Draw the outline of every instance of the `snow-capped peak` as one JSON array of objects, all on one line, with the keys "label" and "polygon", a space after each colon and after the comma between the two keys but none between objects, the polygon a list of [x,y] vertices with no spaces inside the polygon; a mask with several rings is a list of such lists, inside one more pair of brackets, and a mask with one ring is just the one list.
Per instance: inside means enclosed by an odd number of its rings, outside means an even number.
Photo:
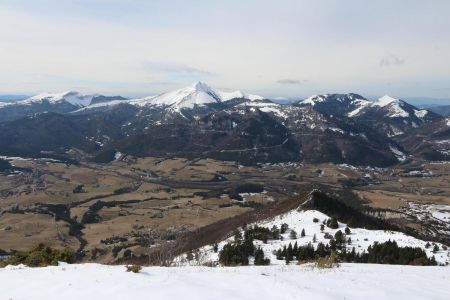
[{"label": "snow-capped peak", "polygon": [[193,89],[195,89],[197,91],[210,92],[214,90],[210,87],[210,86],[203,82],[199,81],[192,85]]},{"label": "snow-capped peak", "polygon": [[301,100],[301,104],[309,104],[313,106],[317,103],[319,102],[323,102],[325,101],[328,94],[323,94],[325,95],[313,95],[302,101]]},{"label": "snow-capped peak", "polygon": [[400,100],[396,98],[394,98],[388,95],[384,95],[384,96],[378,99],[373,105],[383,107],[390,104],[394,102],[398,103]]},{"label": "snow-capped peak", "polygon": [[181,108],[192,108],[195,106],[199,106],[211,103],[217,103],[221,101],[221,99],[216,93],[213,89],[206,84],[202,82],[196,82],[195,84],[173,91],[164,93],[156,96],[148,97],[140,99],[135,99],[130,101],[130,104],[141,106],[168,106],[178,110]]},{"label": "snow-capped peak", "polygon": [[24,100],[17,102],[19,104],[28,105],[26,104],[41,103],[45,101],[55,104],[59,102],[66,101],[73,105],[80,106],[85,106],[89,105],[92,99],[96,95],[84,95],[78,92],[74,91],[68,91],[60,93],[43,93],[36,95]]},{"label": "snow-capped peak", "polygon": [[400,117],[405,118],[410,117],[410,114],[403,108],[405,104],[405,102],[399,99],[391,97],[392,96],[385,95],[377,100],[377,101],[373,103],[373,106],[377,106],[381,108],[387,107],[389,112],[387,116],[392,118],[395,117]]},{"label": "snow-capped peak", "polygon": [[247,94],[240,91],[234,91],[232,92],[216,90],[205,83],[200,81],[183,88],[168,92],[155,96],[151,96],[143,98],[120,101],[100,103],[95,105],[95,107],[113,105],[121,103],[127,103],[138,106],[158,106],[169,107],[174,110],[178,111],[182,108],[193,108],[196,106],[203,106],[208,104],[219,103],[236,98],[245,98],[253,101],[256,100],[261,100],[265,98],[257,95]]}]

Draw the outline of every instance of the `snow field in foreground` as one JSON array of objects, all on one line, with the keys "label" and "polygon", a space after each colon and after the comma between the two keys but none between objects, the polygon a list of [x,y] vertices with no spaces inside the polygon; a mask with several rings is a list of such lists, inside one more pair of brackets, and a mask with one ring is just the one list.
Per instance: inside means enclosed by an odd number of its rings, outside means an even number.
[{"label": "snow field in foreground", "polygon": [[329,269],[318,269],[310,265],[295,266],[235,267],[218,267],[214,268],[202,267],[146,267],[138,274],[126,272],[124,266],[111,266],[95,264],[73,264],[54,267],[32,268],[17,266],[9,266],[0,270],[0,278],[1,288],[0,299],[67,300],[94,299],[98,300],[133,299],[194,299],[198,300],[205,299],[324,299],[410,299],[450,299],[450,268],[361,264],[342,264],[339,268]]}]

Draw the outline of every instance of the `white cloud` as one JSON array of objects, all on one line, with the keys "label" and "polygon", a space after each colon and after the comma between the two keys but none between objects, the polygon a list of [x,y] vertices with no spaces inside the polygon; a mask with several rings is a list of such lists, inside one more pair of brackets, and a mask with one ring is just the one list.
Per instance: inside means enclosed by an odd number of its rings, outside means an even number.
[{"label": "white cloud", "polygon": [[297,85],[300,84],[307,82],[307,80],[290,79],[280,79],[276,81],[278,84]]},{"label": "white cloud", "polygon": [[406,62],[404,60],[394,55],[390,54],[391,55],[387,55],[381,59],[380,64],[381,67],[384,67],[396,65],[402,65]]}]

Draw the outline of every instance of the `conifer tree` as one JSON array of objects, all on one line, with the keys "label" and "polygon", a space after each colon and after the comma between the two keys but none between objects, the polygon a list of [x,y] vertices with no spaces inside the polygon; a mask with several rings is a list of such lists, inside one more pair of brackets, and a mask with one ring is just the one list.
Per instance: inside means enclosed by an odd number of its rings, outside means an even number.
[{"label": "conifer tree", "polygon": [[293,254],[296,255],[297,255],[298,249],[298,245],[296,241],[293,248]]},{"label": "conifer tree", "polygon": [[347,226],[345,229],[345,234],[347,235],[351,234],[350,228]]},{"label": "conifer tree", "polygon": [[436,243],[433,248],[433,253],[435,253],[439,251],[439,247]]},{"label": "conifer tree", "polygon": [[290,233],[290,239],[297,239],[297,234],[295,230],[291,230]]},{"label": "conifer tree", "polygon": [[328,219],[327,224],[328,227],[332,229],[337,229],[339,227],[337,219],[334,217],[330,218],[332,219]]}]

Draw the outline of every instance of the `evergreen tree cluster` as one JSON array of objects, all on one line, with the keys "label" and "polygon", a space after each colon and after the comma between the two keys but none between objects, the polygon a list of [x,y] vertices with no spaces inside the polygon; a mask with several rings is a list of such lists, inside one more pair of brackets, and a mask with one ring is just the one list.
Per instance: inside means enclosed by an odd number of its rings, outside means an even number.
[{"label": "evergreen tree cluster", "polygon": [[296,242],[293,247],[291,243],[283,248],[278,249],[275,254],[278,260],[285,260],[287,264],[295,259],[299,261],[310,261],[329,256],[333,253],[336,253],[339,261],[343,262],[366,263],[403,265],[437,265],[435,258],[428,258],[425,251],[418,247],[399,247],[395,241],[388,241],[384,243],[375,243],[367,248],[369,250],[357,254],[354,247],[349,252],[345,246],[345,237],[339,247],[336,239],[330,240],[330,245],[326,245],[320,242],[316,248],[310,243],[304,246],[298,246]]},{"label": "evergreen tree cluster", "polygon": [[219,262],[226,266],[235,266],[242,265],[244,266],[249,264],[248,257],[254,254],[255,248],[252,240],[248,239],[243,239],[245,240],[236,241],[233,243],[227,243],[222,249],[219,253]]},{"label": "evergreen tree cluster", "polygon": [[280,239],[280,234],[279,229],[275,226],[270,229],[255,225],[255,226],[245,229],[243,238],[239,231],[235,233],[234,242],[230,242],[225,245],[219,253],[219,262],[226,266],[249,265],[249,256],[255,256],[255,265],[269,265],[271,259],[265,258],[263,250],[261,248],[255,249],[253,242],[255,240],[260,240],[266,243],[268,239]]},{"label": "evergreen tree cluster", "polygon": [[254,264],[257,265],[268,265],[270,264],[270,260],[269,258],[265,258],[263,250],[260,248],[259,248],[255,251],[254,258],[255,256]]},{"label": "evergreen tree cluster", "polygon": [[277,226],[274,225],[271,229],[254,225],[253,227],[249,228],[247,228],[244,232],[245,237],[257,240],[260,240],[267,244],[267,240],[276,240],[280,239],[280,231]]},{"label": "evergreen tree cluster", "polygon": [[[337,220],[347,224],[351,227],[355,227],[362,228],[380,230],[390,230],[401,231],[399,227],[391,224],[384,220],[370,215],[371,211],[363,212],[340,201],[340,200],[333,198],[322,192],[314,192],[313,197],[313,201],[308,202],[308,208],[317,210],[331,217],[330,222],[333,221],[333,223],[327,226],[337,229]],[[335,224],[333,219],[337,219]]]},{"label": "evergreen tree cluster", "polygon": [[337,219],[335,217],[331,217],[331,218],[327,220],[326,224],[329,228],[333,229],[337,229],[339,227]]},{"label": "evergreen tree cluster", "polygon": [[15,252],[9,257],[4,261],[0,261],[0,265],[16,265],[23,264],[30,267],[43,267],[51,265],[58,265],[58,262],[74,263],[76,261],[76,257],[75,252],[68,248],[62,250],[56,249],[46,246],[44,244],[40,244],[27,252]]}]

